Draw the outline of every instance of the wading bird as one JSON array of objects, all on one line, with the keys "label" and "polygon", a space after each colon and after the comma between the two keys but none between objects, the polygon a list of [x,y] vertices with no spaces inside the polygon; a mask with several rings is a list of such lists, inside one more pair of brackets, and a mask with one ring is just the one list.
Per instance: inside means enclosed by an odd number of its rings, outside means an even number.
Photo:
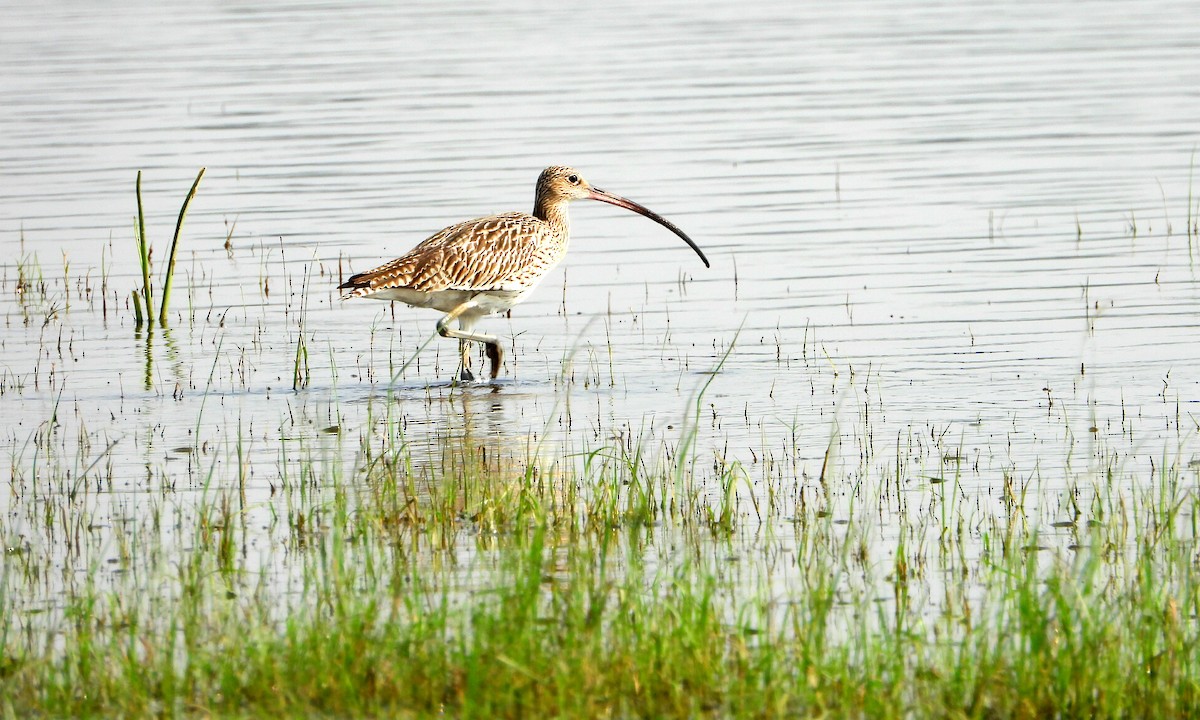
[{"label": "wading bird", "polygon": [[436,324],[439,335],[460,340],[460,364],[457,376],[462,382],[475,380],[470,368],[469,341],[485,344],[492,379],[498,376],[503,351],[496,337],[473,331],[477,319],[509,310],[533,290],[544,275],[566,256],[569,240],[568,202],[580,199],[591,199],[611,204],[645,215],[680,236],[699,256],[707,268],[711,265],[701,250],[681,229],[642,205],[590,185],[574,168],[556,166],[545,169],[538,177],[533,214],[513,212],[464,221],[432,235],[404,255],[374,269],[354,275],[338,287],[345,291],[343,300],[358,297],[402,302],[414,307],[427,307],[446,313]]}]

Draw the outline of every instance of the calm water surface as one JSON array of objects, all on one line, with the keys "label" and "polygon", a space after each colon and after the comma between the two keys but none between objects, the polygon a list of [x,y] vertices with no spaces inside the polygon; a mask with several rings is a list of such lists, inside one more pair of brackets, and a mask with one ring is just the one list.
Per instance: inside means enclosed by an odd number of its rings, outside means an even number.
[{"label": "calm water surface", "polygon": [[[351,9],[304,2],[251,7],[222,3],[151,3],[102,11],[72,3],[8,4],[0,10],[0,318],[0,505],[5,545],[55,554],[55,542],[31,531],[28,498],[51,472],[113,477],[88,497],[97,525],[135,521],[144,500],[172,488],[185,506],[209,473],[228,479],[247,467],[254,512],[267,518],[291,448],[352,467],[391,377],[434,332],[435,313],[337,298],[338,279],[395,256],[448,223],[493,212],[530,208],[535,176],[546,164],[574,164],[595,184],[642,202],[684,227],[714,261],[709,271],[672,235],[642,218],[591,202],[573,205],[573,251],[527,303],[485,327],[512,341],[500,384],[452,389],[455,343],[433,341],[391,387],[415,455],[436,463],[466,445],[485,445],[518,460],[635,441],[657,453],[697,426],[699,464],[741,461],[759,494],[786,464],[793,481],[814,483],[832,440],[840,479],[896,477],[915,492],[949,471],[986,516],[1006,474],[1061,489],[1099,463],[1139,472],[1165,457],[1195,469],[1200,392],[1197,197],[1190,168],[1200,137],[1200,50],[1191,2],[964,3],[923,7],[883,0],[863,3],[607,3],[585,7],[487,3]],[[140,280],[133,252],[134,176],[142,169],[149,234],[161,269],[180,202],[200,166],[208,169],[187,218],[169,333],[136,333],[127,297]],[[293,391],[294,360],[302,338],[308,353],[307,385]],[[731,346],[729,356],[692,417],[695,395]]]}]

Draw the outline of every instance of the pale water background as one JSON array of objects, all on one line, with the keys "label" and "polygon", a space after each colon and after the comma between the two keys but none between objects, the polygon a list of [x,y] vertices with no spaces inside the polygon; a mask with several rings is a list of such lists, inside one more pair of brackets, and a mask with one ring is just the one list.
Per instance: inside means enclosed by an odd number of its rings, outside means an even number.
[{"label": "pale water background", "polygon": [[[393,374],[434,331],[435,313],[337,298],[338,279],[393,257],[452,221],[531,206],[535,176],[547,164],[572,164],[596,185],[642,202],[685,228],[714,262],[708,271],[678,239],[645,219],[596,203],[574,204],[572,253],[525,305],[485,325],[512,343],[500,384],[453,389],[454,342],[435,340],[392,387],[415,456],[435,464],[464,443],[488,446],[517,461],[638,441],[656,455],[689,426],[695,394],[732,344],[734,348],[701,402],[697,465],[739,461],[759,494],[772,482],[815,483],[833,438],[834,484],[893,479],[913,493],[954,475],[982,518],[995,511],[1006,475],[1052,492],[1103,464],[1134,474],[1173,461],[1194,482],[1200,393],[1197,198],[1190,167],[1200,138],[1200,51],[1195,2],[930,3],[881,2],[327,4],[137,3],[102,9],[82,3],[5,3],[0,13],[0,530],[6,547],[55,556],[60,540],[33,533],[31,496],[62,491],[45,477],[106,477],[84,500],[97,563],[117,555],[107,531],[132,522],[154,497],[182,508],[204,493],[207,474],[228,485],[238,474],[239,437],[253,513],[269,519],[290,449],[352,468]],[[161,270],[180,203],[199,167],[208,168],[186,222],[169,334],[136,334],[127,297],[140,280],[133,252],[134,176],[142,169],[149,232]],[[310,355],[307,387],[292,391],[293,363],[301,336]],[[266,521],[256,545],[269,565],[278,539]],[[16,292],[22,266],[46,292]],[[53,459],[38,449],[37,433],[49,430]]]}]

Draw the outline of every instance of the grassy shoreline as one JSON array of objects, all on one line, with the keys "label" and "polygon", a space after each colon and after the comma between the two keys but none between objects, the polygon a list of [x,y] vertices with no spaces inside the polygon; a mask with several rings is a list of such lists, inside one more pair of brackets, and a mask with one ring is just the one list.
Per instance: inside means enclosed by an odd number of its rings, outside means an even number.
[{"label": "grassy shoreline", "polygon": [[922,499],[901,512],[895,551],[875,558],[869,542],[888,496],[861,495],[839,507],[771,502],[753,512],[723,512],[689,483],[677,497],[678,467],[647,472],[646,463],[615,447],[593,452],[581,472],[563,464],[508,466],[464,448],[448,475],[415,466],[398,428],[365,444],[353,470],[299,452],[292,466],[298,479],[283,486],[289,540],[282,549],[295,572],[283,594],[244,544],[247,531],[236,479],[213,478],[187,550],[168,548],[151,532],[128,538],[133,569],[104,589],[87,580],[67,585],[60,610],[38,609],[34,582],[52,572],[34,548],[8,547],[0,580],[0,711],[7,717],[157,716],[756,717],[1074,717],[1185,716],[1200,711],[1200,595],[1195,564],[1200,513],[1193,468],[1173,463],[1139,483],[1103,471],[1060,497],[1085,509],[1071,528],[1040,526],[1015,502],[1004,513],[964,521],[970,505],[946,483],[910,489]]}]

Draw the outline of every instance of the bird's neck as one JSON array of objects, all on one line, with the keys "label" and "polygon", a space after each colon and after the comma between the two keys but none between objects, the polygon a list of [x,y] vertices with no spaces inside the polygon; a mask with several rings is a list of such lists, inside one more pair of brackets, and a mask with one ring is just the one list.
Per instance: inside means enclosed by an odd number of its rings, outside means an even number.
[{"label": "bird's neck", "polygon": [[538,218],[561,230],[565,235],[569,230],[569,219],[566,202],[551,202],[539,197],[535,203],[533,215]]}]

